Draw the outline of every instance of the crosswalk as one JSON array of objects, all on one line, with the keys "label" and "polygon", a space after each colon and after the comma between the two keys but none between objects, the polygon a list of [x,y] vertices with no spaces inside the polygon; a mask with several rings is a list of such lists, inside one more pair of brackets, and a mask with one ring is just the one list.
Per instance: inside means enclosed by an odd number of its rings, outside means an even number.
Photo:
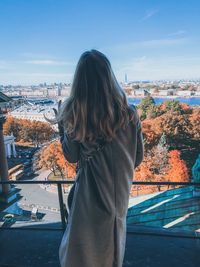
[{"label": "crosswalk", "polygon": [[52,211],[50,212],[60,213],[60,209],[52,207],[45,206],[41,205],[30,204],[24,203],[19,203],[20,206],[27,207],[33,209],[31,208],[36,207],[41,210]]}]

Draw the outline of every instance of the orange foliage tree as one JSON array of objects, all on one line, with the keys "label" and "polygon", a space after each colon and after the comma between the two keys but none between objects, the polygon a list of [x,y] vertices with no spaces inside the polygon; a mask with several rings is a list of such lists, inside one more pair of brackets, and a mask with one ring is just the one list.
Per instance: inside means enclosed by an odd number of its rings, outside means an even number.
[{"label": "orange foliage tree", "polygon": [[[140,166],[136,167],[134,180],[138,181],[155,182],[188,182],[189,178],[188,169],[184,160],[180,158],[181,152],[177,150],[173,150],[167,153],[167,149],[159,145],[156,147],[145,156],[143,161]],[[155,186],[139,186],[141,193],[150,193],[158,190],[159,191],[161,190],[161,186],[157,184],[157,190]],[[137,188],[138,190],[138,186],[133,186],[131,192],[133,196]]]},{"label": "orange foliage tree", "polygon": [[173,182],[188,182],[189,180],[188,169],[186,165],[184,160],[181,159],[180,155],[181,155],[180,151],[176,150],[173,150],[169,152],[169,168],[166,176],[166,180]]},{"label": "orange foliage tree", "polygon": [[10,116],[9,115],[6,119],[6,121],[3,126],[3,129],[4,135],[10,135],[12,132],[14,136],[18,139],[17,137],[19,136],[21,130],[21,126],[19,122],[19,120],[17,120],[14,118]]},{"label": "orange foliage tree", "polygon": [[58,171],[63,179],[66,177],[67,178],[71,178],[75,176],[76,174],[76,164],[69,163],[65,158],[63,154],[61,145],[59,141],[55,141],[48,146],[42,150],[38,163],[39,167],[51,170],[56,176],[56,171]]},{"label": "orange foliage tree", "polygon": [[198,107],[193,107],[192,112],[189,117],[189,120],[191,125],[190,130],[193,138],[199,140],[200,138],[200,108]]},{"label": "orange foliage tree", "polygon": [[54,130],[53,129],[49,123],[37,121],[33,121],[26,119],[20,119],[14,118],[10,116],[11,117],[8,117],[4,125],[4,134],[7,135],[13,133],[16,139],[16,141],[20,141],[21,140],[25,142],[31,142],[36,144],[37,145],[44,142],[44,141],[48,141],[53,134],[54,134]]},{"label": "orange foliage tree", "polygon": [[[163,114],[155,118],[149,119],[145,119],[142,123],[142,128],[145,141],[145,148],[150,149],[157,144],[162,134],[165,133],[168,140],[173,142],[173,140],[178,139],[176,140],[183,139],[199,140],[200,136],[200,107],[195,107],[189,108],[185,105],[181,103],[180,106],[183,110],[183,114],[179,111],[175,111],[171,110],[167,111]],[[164,103],[163,105],[162,103],[161,108],[166,108]]]}]

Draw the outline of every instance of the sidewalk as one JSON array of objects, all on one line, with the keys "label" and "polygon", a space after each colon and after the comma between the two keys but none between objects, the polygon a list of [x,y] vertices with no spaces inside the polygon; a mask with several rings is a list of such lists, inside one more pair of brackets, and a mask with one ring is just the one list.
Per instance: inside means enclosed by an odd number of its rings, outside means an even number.
[{"label": "sidewalk", "polygon": [[[45,190],[51,193],[58,194],[58,192],[57,185],[53,184],[39,184],[40,187]],[[38,172],[38,175],[36,179],[38,180],[42,180],[46,181],[48,177],[51,172],[52,171],[47,170],[46,171],[42,171]],[[68,194],[67,189],[65,194],[67,195]]]}]

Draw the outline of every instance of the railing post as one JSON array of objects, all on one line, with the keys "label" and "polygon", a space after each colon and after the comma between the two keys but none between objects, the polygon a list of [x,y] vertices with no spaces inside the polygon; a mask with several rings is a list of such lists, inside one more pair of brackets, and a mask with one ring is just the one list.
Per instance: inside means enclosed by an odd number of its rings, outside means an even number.
[{"label": "railing post", "polygon": [[57,186],[58,190],[59,204],[60,208],[60,212],[62,224],[63,231],[64,229],[65,231],[66,225],[65,215],[64,208],[63,196],[62,191],[62,185],[58,183]]}]

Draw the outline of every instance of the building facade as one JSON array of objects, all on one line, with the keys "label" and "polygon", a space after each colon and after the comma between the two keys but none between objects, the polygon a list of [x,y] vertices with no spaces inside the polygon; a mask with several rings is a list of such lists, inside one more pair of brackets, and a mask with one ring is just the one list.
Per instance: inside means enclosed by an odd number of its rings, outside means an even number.
[{"label": "building facade", "polygon": [[6,154],[8,158],[12,157],[16,157],[17,155],[16,149],[15,147],[15,143],[14,141],[15,139],[13,135],[7,136],[4,135],[4,143]]}]

